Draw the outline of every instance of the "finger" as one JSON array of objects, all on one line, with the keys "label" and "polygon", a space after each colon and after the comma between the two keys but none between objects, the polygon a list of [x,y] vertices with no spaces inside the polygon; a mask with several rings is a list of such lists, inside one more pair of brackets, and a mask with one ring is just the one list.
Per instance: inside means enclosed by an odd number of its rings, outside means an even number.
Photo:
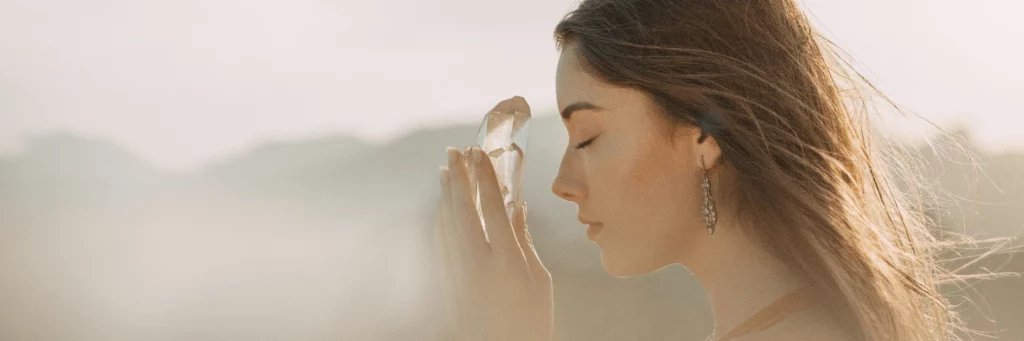
[{"label": "finger", "polygon": [[525,257],[530,270],[531,276],[535,281],[550,277],[549,273],[543,265],[537,252],[529,232],[527,221],[528,210],[525,202],[516,210],[513,220],[513,225],[520,245]]},{"label": "finger", "polygon": [[457,313],[454,302],[455,298],[454,281],[450,272],[451,261],[448,244],[445,237],[445,223],[443,217],[443,205],[439,199],[435,222],[434,237],[439,283],[441,287],[443,308],[446,318],[447,326],[454,326],[454,322],[457,318]]},{"label": "finger", "polygon": [[527,270],[525,258],[514,233],[504,201],[493,166],[488,156],[479,148],[474,147],[471,153],[472,160],[475,165],[476,177],[479,190],[479,197],[485,226],[490,239],[491,249],[494,255],[506,262],[506,264],[523,270]]},{"label": "finger", "polygon": [[451,200],[450,171],[446,166],[442,166],[440,171],[441,193],[441,205],[444,241],[450,262],[452,266],[449,270],[453,273],[465,265],[466,257],[464,248],[458,234],[458,229],[454,217],[453,207]]},{"label": "finger", "polygon": [[[469,182],[469,187],[475,199],[476,193],[477,179],[473,168],[473,164],[468,161],[471,149],[474,146],[466,146],[463,152],[464,157],[465,156],[467,167],[467,171]],[[475,202],[475,208],[478,212],[480,211],[479,202]],[[487,241],[487,232],[485,228],[483,231],[485,241]]]},{"label": "finger", "polygon": [[440,171],[441,193],[440,207],[441,215],[441,223],[440,238],[443,245],[444,254],[448,260],[445,274],[448,291],[446,295],[446,304],[448,305],[450,322],[453,329],[458,330],[464,317],[463,312],[467,281],[466,276],[470,260],[457,233],[451,201],[450,172],[446,166],[442,166]]},{"label": "finger", "polygon": [[452,224],[460,241],[468,262],[477,262],[489,259],[491,252],[485,238],[479,215],[475,206],[474,197],[469,184],[468,171],[465,156],[452,146],[447,149],[449,162],[449,177],[450,197],[452,212]]},{"label": "finger", "polygon": [[524,215],[522,211],[522,206],[512,203],[514,207],[512,211],[512,228],[518,245],[524,254],[528,268],[532,268],[534,266],[528,262],[528,253],[530,249],[530,245],[526,236]]}]

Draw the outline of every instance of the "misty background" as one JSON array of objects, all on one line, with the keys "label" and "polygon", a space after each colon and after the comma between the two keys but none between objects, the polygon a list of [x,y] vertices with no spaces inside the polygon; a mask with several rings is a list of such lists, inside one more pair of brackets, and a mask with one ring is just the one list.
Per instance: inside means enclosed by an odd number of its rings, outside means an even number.
[{"label": "misty background", "polygon": [[[548,190],[568,138],[555,112],[554,76],[557,55],[550,32],[574,1],[278,1],[0,0],[0,340],[431,340],[443,336],[439,292],[434,277],[430,231],[437,189],[437,166],[444,163],[444,147],[474,144],[480,118],[498,101],[518,94],[530,101],[534,114],[526,160],[524,200],[530,205],[530,226],[540,255],[555,280],[556,340],[703,340],[712,326],[705,295],[686,270],[675,266],[639,278],[613,279],[602,270],[597,247],[588,241],[571,205]],[[967,3],[944,0],[804,1],[816,24],[858,60],[866,75],[893,99],[954,133],[945,137],[920,119],[893,119],[879,129],[919,153],[931,184],[949,194],[931,214],[947,229],[984,237],[1018,237],[1024,229],[1024,121],[1018,100],[1024,76],[1024,25],[1018,19],[1024,4],[1014,1],[979,0]],[[1024,340],[1024,279],[1009,278],[980,283],[969,292],[974,303],[963,303],[972,327],[988,331],[1002,340]],[[981,266],[1024,273],[1024,259],[995,257]],[[951,142],[955,139],[979,157],[980,173]]]}]

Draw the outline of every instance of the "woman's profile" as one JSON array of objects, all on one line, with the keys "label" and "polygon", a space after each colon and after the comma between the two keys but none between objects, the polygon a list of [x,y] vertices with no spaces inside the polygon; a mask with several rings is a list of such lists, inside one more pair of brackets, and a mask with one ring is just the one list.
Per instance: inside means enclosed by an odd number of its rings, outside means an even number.
[{"label": "woman's profile", "polygon": [[[891,160],[872,132],[872,114],[845,91],[861,79],[842,68],[830,44],[819,36],[794,0],[706,1],[668,0],[584,0],[554,28],[559,57],[556,75],[557,102],[569,139],[551,191],[578,206],[578,219],[588,226],[588,236],[600,247],[602,264],[612,276],[642,275],[678,263],[692,272],[710,297],[714,321],[712,340],[880,340],[925,341],[954,339],[962,326],[938,286],[952,275],[937,264],[936,255],[942,250],[916,200],[895,188]],[[440,170],[441,197],[436,230],[453,327],[460,340],[551,340],[553,321],[551,276],[541,263],[526,228],[526,208],[519,204],[510,218],[503,205],[490,161],[478,148],[463,151],[448,147],[449,164]],[[481,212],[490,242],[484,239],[470,187],[471,172],[480,185]]]}]

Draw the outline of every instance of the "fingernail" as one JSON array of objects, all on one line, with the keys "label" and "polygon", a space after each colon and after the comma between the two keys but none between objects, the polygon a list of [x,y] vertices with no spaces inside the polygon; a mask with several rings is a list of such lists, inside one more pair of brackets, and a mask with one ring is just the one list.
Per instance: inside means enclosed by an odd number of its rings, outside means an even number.
[{"label": "fingernail", "polygon": [[524,217],[524,219],[527,215],[528,214],[527,203],[524,201],[522,205],[522,209]]},{"label": "fingernail", "polygon": [[446,148],[447,157],[449,166],[454,165],[455,163],[458,159],[458,150],[455,148],[450,146]]}]

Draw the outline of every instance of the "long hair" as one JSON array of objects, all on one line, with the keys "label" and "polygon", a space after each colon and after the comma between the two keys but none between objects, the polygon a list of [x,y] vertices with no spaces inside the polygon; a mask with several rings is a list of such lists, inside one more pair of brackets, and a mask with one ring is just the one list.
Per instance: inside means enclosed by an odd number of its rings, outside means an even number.
[{"label": "long hair", "polygon": [[584,0],[555,27],[555,37],[559,50],[572,41],[585,71],[612,84],[641,90],[651,94],[670,122],[701,127],[704,133],[714,137],[722,150],[722,164],[734,170],[731,187],[739,217],[755,224],[742,224],[747,232],[816,287],[838,315],[852,322],[859,339],[874,340],[929,341],[955,339],[965,327],[940,289],[941,284],[958,277],[943,267],[939,257],[948,245],[931,232],[932,223],[925,213],[926,195],[918,195],[913,181],[909,191],[898,190],[895,180],[905,180],[892,144],[874,137],[871,120],[876,111],[868,109],[862,90],[875,90],[811,24],[794,0]]}]

